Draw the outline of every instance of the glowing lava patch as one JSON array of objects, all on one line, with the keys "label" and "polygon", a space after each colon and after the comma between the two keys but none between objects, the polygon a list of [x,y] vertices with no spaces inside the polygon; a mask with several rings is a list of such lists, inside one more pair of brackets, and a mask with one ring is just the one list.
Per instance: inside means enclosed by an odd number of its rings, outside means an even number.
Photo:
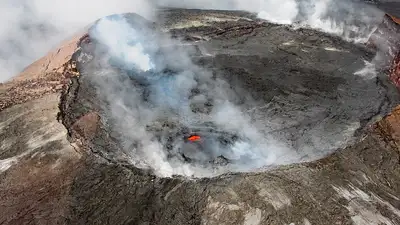
[{"label": "glowing lava patch", "polygon": [[193,142],[202,140],[201,139],[201,137],[197,135],[193,135],[189,137],[188,136],[187,140]]}]

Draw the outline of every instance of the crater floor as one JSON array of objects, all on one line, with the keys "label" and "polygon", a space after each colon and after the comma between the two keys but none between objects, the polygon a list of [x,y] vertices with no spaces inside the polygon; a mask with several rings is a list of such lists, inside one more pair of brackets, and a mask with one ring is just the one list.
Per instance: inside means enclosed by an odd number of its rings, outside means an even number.
[{"label": "crater floor", "polygon": [[[149,22],[132,14],[101,20],[90,30],[87,38],[81,42],[80,50],[74,56],[80,77],[70,88],[62,105],[68,108],[64,120],[68,128],[78,118],[91,111],[99,112],[107,133],[111,134],[109,141],[119,148],[114,150],[107,148],[97,150],[108,154],[110,159],[123,156],[135,166],[141,168],[144,163],[158,175],[192,175],[196,177],[219,175],[226,172],[246,172],[284,164],[297,163],[319,159],[338,149],[348,146],[361,138],[365,127],[392,110],[399,102],[398,92],[384,71],[378,71],[371,77],[356,73],[365,69],[366,63],[372,61],[376,54],[375,50],[312,30],[304,29],[295,30],[286,26],[273,25],[257,19],[251,14],[229,12],[188,10],[180,17],[181,21],[200,20],[202,16],[211,21],[207,24],[187,28],[181,23],[178,29],[170,25],[169,31],[179,42],[174,42],[164,37],[162,33]],[[143,46],[143,56],[135,53],[141,64],[135,64],[135,59],[126,61],[137,45]],[[203,139],[194,144],[181,139],[197,132],[202,133]],[[117,46],[111,42],[114,38],[101,30],[105,26],[112,31],[114,36],[121,37]],[[172,10],[165,18],[175,18],[180,11]],[[226,162],[221,166],[214,163],[222,158]],[[144,61],[141,57],[150,61],[142,70]],[[227,145],[221,144],[221,138],[231,144]],[[149,148],[158,155],[148,154]],[[93,148],[102,147],[93,142]],[[130,35],[125,41],[125,33]],[[144,34],[134,33],[139,30]]]}]

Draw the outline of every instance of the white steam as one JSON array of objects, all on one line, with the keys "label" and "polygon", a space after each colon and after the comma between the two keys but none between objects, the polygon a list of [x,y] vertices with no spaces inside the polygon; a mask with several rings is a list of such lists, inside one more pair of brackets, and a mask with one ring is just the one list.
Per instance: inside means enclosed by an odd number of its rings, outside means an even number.
[{"label": "white steam", "polygon": [[291,24],[296,23],[302,27],[308,27],[343,37],[347,40],[358,42],[365,42],[380,22],[381,24],[384,12],[374,7],[348,0],[227,0],[223,1],[203,0],[182,1],[178,0],[159,0],[155,2],[160,6],[165,6],[208,9],[235,10],[242,10],[257,13],[259,18],[264,19],[270,22],[280,24]]},{"label": "white steam", "polygon": [[341,36],[348,40],[359,42],[365,42],[377,24],[381,22],[383,12],[374,8],[344,0],[299,0],[225,0],[221,1],[207,0],[191,0],[187,1],[175,0],[117,0],[113,1],[107,0],[71,0],[67,1],[55,0],[0,0],[0,12],[3,22],[0,28],[0,82],[6,81],[34,61],[56,46],[60,42],[97,19],[115,13],[134,12],[147,18],[152,18],[155,8],[164,6],[190,8],[238,10],[244,10],[257,13],[259,17],[274,23],[285,24],[299,23],[300,26],[306,26],[326,32]]},{"label": "white steam", "polygon": [[358,3],[353,3],[345,1],[322,0],[316,1],[300,1],[299,5],[304,4],[303,8],[304,11],[301,23],[314,29],[318,29],[324,32],[340,36],[346,40],[356,42],[363,43],[367,42],[370,36],[381,22],[384,15],[383,12],[375,8]]},{"label": "white steam", "polygon": [[[105,47],[108,55],[103,55],[102,66],[90,77],[98,86],[98,93],[101,98],[106,100],[108,106],[103,109],[109,116],[122,142],[125,152],[129,154],[133,164],[139,167],[152,168],[157,175],[166,176],[177,174],[188,176],[209,176],[218,174],[228,171],[245,171],[254,170],[261,167],[270,166],[292,162],[294,158],[298,160],[298,156],[282,144],[278,143],[255,126],[246,111],[235,105],[230,100],[235,97],[223,80],[211,80],[211,73],[197,66],[191,62],[188,51],[178,47],[180,43],[145,30],[132,27],[124,18],[117,16],[111,16],[100,20],[91,32],[91,36]],[[211,122],[225,131],[240,134],[241,140],[236,142],[230,151],[224,151],[218,147],[213,148],[214,158],[222,154],[235,162],[225,167],[213,167],[209,165],[184,163],[176,157],[168,158],[164,140],[158,140],[154,134],[148,127],[157,127],[166,121],[172,121],[177,124],[192,127],[205,122]],[[190,105],[211,97],[214,101],[214,107],[210,113],[193,113]],[[143,101],[143,86],[133,86],[128,77],[138,80],[147,80],[147,89],[151,92],[147,99]],[[128,74],[112,69],[112,65],[116,65],[120,68],[124,68]],[[196,86],[201,92],[192,97],[191,90]],[[129,54],[133,47],[136,55],[134,58],[124,57]],[[173,74],[165,73],[166,68],[174,70]],[[141,46],[140,50],[136,50],[135,46]],[[168,46],[174,46],[171,50]]]},{"label": "white steam", "polygon": [[[144,49],[140,42],[144,40],[138,40],[137,38],[139,35],[137,31],[133,29],[131,29],[128,23],[119,23],[116,27],[115,22],[108,20],[102,20],[97,25],[100,35],[97,36],[98,40],[107,46],[110,46],[110,54],[114,57],[118,58],[118,60],[123,62],[126,65],[131,65],[138,68],[143,71],[147,71],[154,68],[154,66],[150,59],[150,56],[144,52]],[[133,45],[130,45],[126,40],[137,42]],[[107,31],[110,35],[105,35]]]},{"label": "white steam", "polygon": [[364,61],[365,65],[365,67],[355,72],[354,75],[357,75],[366,79],[370,79],[375,78],[377,73],[375,64],[372,63],[367,61]]},{"label": "white steam", "polygon": [[151,17],[152,13],[152,8],[148,1],[117,0],[113,1],[107,0],[70,0],[66,1],[62,0],[0,0],[0,13],[2,21],[0,28],[0,83],[9,79],[31,63],[44,55],[53,48],[57,47],[61,41],[69,38],[74,34],[99,18],[115,13],[132,12],[136,12],[146,17]]},{"label": "white steam", "polygon": [[[97,50],[103,58],[95,64],[101,67],[82,76],[87,76],[97,84],[99,97],[105,100],[104,109],[123,148],[135,166],[143,168],[151,168],[158,176],[170,176],[176,174],[188,176],[212,176],[228,171],[253,171],[262,168],[314,159],[343,146],[360,126],[358,122],[350,122],[346,125],[332,126],[321,123],[309,131],[297,143],[297,147],[286,145],[291,143],[283,137],[272,136],[271,131],[299,123],[297,119],[301,118],[301,112],[293,111],[290,104],[277,105],[284,112],[300,114],[300,117],[279,115],[271,115],[267,118],[255,118],[256,114],[249,113],[260,109],[250,110],[234,104],[237,95],[225,81],[219,79],[213,80],[211,72],[197,66],[191,60],[189,46],[147,28],[136,18],[128,21],[124,17],[114,15],[100,20],[90,32],[90,36],[100,43]],[[240,138],[229,150],[222,149],[217,142],[211,153],[213,158],[221,154],[234,162],[225,166],[214,166],[210,164],[190,164],[170,155],[166,148],[166,140],[158,138],[154,130],[161,129],[166,121],[175,124],[192,127],[205,122],[211,122],[219,128],[230,133],[239,134]],[[204,105],[208,98],[213,98],[213,106],[211,112],[192,112],[192,104]],[[290,101],[302,101],[301,96],[289,96]],[[317,114],[324,108],[310,108]],[[193,97],[192,88],[198,88],[198,92]],[[132,80],[141,82],[146,85],[136,85]],[[273,128],[274,121],[277,127]]]}]

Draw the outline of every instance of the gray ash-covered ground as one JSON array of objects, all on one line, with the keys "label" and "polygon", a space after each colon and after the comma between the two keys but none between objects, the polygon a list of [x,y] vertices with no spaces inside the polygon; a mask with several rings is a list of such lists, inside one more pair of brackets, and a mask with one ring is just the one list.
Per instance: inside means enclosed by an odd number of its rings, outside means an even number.
[{"label": "gray ash-covered ground", "polygon": [[[386,71],[377,71],[375,78],[354,74],[362,69],[376,56],[376,50],[368,48],[361,44],[349,43],[340,38],[309,29],[296,29],[286,26],[270,24],[255,18],[253,14],[237,12],[188,10],[166,10],[159,17],[166,19],[165,25],[153,24],[133,14],[113,16],[99,22],[106,30],[101,30],[97,24],[92,27],[88,37],[81,44],[81,51],[74,56],[81,76],[75,83],[76,93],[71,93],[77,100],[63,106],[80,109],[69,116],[72,121],[87,110],[100,110],[106,131],[110,133],[110,142],[124,153],[124,160],[140,168],[149,168],[159,175],[183,175],[208,176],[230,171],[247,171],[284,164],[308,161],[320,158],[361,138],[363,129],[373,120],[388,113],[399,101],[398,91],[390,83]],[[93,148],[105,155],[121,157],[119,152],[92,142]],[[192,27],[191,23],[204,15],[208,18],[203,25]],[[200,135],[202,140],[191,142],[186,139],[192,135]],[[176,28],[171,25],[175,20],[181,21]],[[178,42],[169,38],[170,33]]]}]

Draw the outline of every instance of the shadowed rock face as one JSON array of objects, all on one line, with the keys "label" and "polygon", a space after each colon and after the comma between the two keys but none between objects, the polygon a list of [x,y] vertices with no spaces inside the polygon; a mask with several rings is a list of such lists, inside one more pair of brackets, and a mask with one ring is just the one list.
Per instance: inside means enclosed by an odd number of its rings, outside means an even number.
[{"label": "shadowed rock face", "polygon": [[[0,196],[6,200],[0,202],[0,223],[9,224],[52,223],[69,224],[246,224],[400,224],[400,175],[399,128],[398,91],[384,71],[379,71],[376,77],[367,79],[353,74],[364,67],[364,60],[371,61],[378,50],[348,43],[338,38],[305,29],[294,31],[287,27],[272,25],[256,19],[250,14],[238,12],[183,10],[167,10],[160,16],[167,18],[166,23],[149,28],[167,30],[175,37],[185,40],[191,60],[200,67],[212,72],[214,79],[221,78],[236,95],[232,99],[240,109],[249,113],[259,126],[271,128],[266,134],[291,146],[289,156],[295,151],[299,156],[298,161],[314,159],[343,147],[325,158],[311,162],[277,167],[263,172],[230,173],[210,178],[189,179],[181,176],[166,178],[156,176],[152,169],[139,169],[130,153],[123,136],[118,133],[118,118],[110,115],[111,101],[102,94],[99,79],[99,72],[105,69],[119,70],[114,75],[124,81],[121,92],[137,86],[137,82],[119,68],[105,67],[101,60],[105,53],[97,48],[101,43],[89,34],[77,42],[77,50],[62,71],[54,70],[61,76],[72,80],[64,87],[59,106],[56,94],[48,94],[35,100],[18,105],[10,104],[0,111],[0,134],[3,140],[0,150]],[[187,27],[180,21],[205,20],[211,16],[220,19],[198,27]],[[134,15],[127,14],[134,24],[141,19]],[[331,149],[318,146],[323,140],[327,141]],[[350,129],[358,130],[346,136],[343,132]],[[373,119],[387,115],[391,111],[389,115],[375,123]],[[340,140],[343,146],[328,141]],[[243,19],[226,21],[226,17]],[[56,122],[57,106],[60,111]],[[141,25],[149,26],[144,20]]]}]

